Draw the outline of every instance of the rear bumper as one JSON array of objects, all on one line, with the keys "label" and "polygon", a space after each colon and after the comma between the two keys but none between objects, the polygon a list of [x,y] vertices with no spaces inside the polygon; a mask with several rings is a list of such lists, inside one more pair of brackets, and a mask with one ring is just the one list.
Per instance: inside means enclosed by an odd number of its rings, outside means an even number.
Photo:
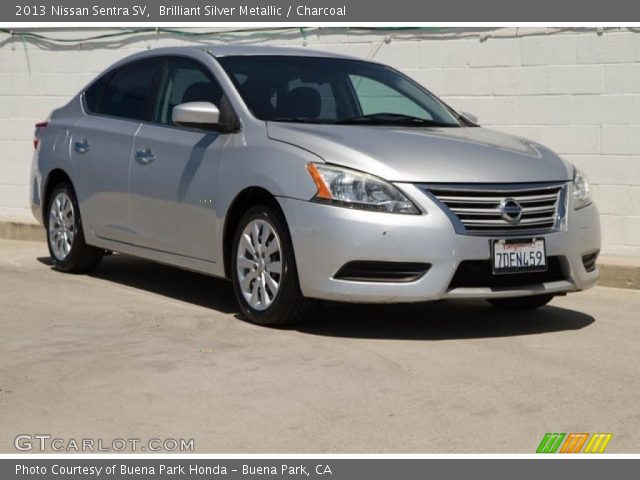
[{"label": "rear bumper", "polygon": [[[450,288],[451,281],[460,263],[466,260],[490,260],[490,237],[462,235],[456,233],[450,220],[442,210],[412,185],[403,183],[402,188],[428,214],[418,215],[401,215],[355,210],[286,198],[278,198],[287,219],[293,241],[302,292],[307,297],[350,302],[370,303],[418,302],[449,298],[498,298],[578,291],[594,286],[598,278],[598,271],[587,272],[583,264],[581,256],[600,249],[600,230],[597,209],[592,205],[577,211],[569,209],[566,230],[544,235],[548,256],[558,256],[562,264],[563,278],[552,281],[511,287],[482,286]],[[429,270],[417,280],[406,282],[381,282],[344,280],[335,278],[336,273],[346,264],[355,261],[418,262],[431,264]]]},{"label": "rear bumper", "polygon": [[38,151],[36,150],[33,155],[30,173],[30,189],[29,193],[30,207],[34,218],[42,225],[44,224],[42,199],[43,187],[43,181],[42,176],[38,168]]}]

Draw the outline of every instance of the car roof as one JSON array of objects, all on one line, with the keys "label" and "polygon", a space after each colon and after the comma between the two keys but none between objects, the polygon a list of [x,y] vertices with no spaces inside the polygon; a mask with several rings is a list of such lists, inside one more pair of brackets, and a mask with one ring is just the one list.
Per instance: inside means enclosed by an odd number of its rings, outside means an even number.
[{"label": "car roof", "polygon": [[319,51],[303,47],[290,47],[268,46],[244,45],[213,45],[208,48],[214,56],[233,56],[248,55],[252,56],[267,55],[298,56],[328,57],[341,58],[354,58],[344,55],[335,53]]},{"label": "car roof", "polygon": [[167,47],[152,49],[130,56],[129,59],[138,58],[154,55],[186,54],[198,51],[207,51],[215,57],[236,56],[295,56],[337,58],[363,60],[359,58],[331,52],[327,52],[315,50],[304,47],[292,47],[249,45],[211,44],[200,44],[196,45],[173,47]]}]

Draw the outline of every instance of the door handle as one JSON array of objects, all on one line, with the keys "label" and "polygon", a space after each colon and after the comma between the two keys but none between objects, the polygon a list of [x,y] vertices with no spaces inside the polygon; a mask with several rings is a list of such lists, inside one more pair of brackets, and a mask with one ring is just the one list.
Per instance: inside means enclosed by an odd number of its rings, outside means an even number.
[{"label": "door handle", "polygon": [[87,138],[84,139],[80,141],[76,141],[74,144],[74,148],[75,152],[79,154],[83,154],[89,151],[90,147],[90,143],[89,145]]},{"label": "door handle", "polygon": [[153,151],[149,147],[136,151],[135,156],[135,161],[142,165],[147,165],[154,161],[156,157]]}]

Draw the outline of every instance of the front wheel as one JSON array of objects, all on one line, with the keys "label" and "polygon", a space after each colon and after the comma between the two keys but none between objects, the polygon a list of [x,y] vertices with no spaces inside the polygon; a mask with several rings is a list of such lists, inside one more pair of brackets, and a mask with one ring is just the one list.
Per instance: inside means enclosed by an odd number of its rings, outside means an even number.
[{"label": "front wheel", "polygon": [[293,248],[287,226],[281,213],[272,206],[256,206],[247,211],[240,221],[235,234],[232,252],[232,277],[235,294],[243,314],[250,321],[259,325],[279,327],[288,326],[301,321],[309,312],[311,301],[303,297],[300,289]]},{"label": "front wheel", "polygon": [[548,303],[553,299],[554,295],[550,294],[543,295],[539,295],[522,297],[517,297],[493,299],[486,300],[495,307],[508,310],[518,310],[522,311],[531,310],[542,307]]}]

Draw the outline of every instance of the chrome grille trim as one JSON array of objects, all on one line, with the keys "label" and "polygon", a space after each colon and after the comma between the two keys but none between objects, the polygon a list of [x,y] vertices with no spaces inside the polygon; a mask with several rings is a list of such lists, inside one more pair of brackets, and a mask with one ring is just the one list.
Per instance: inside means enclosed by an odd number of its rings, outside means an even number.
[{"label": "chrome grille trim", "polygon": [[[418,184],[417,187],[436,202],[451,219],[454,224],[457,233],[471,235],[508,235],[543,234],[563,229],[566,215],[566,197],[567,185],[565,181],[539,184]],[[511,223],[504,219],[500,210],[500,203],[506,199],[514,199],[522,206],[522,214],[519,222]]]}]

